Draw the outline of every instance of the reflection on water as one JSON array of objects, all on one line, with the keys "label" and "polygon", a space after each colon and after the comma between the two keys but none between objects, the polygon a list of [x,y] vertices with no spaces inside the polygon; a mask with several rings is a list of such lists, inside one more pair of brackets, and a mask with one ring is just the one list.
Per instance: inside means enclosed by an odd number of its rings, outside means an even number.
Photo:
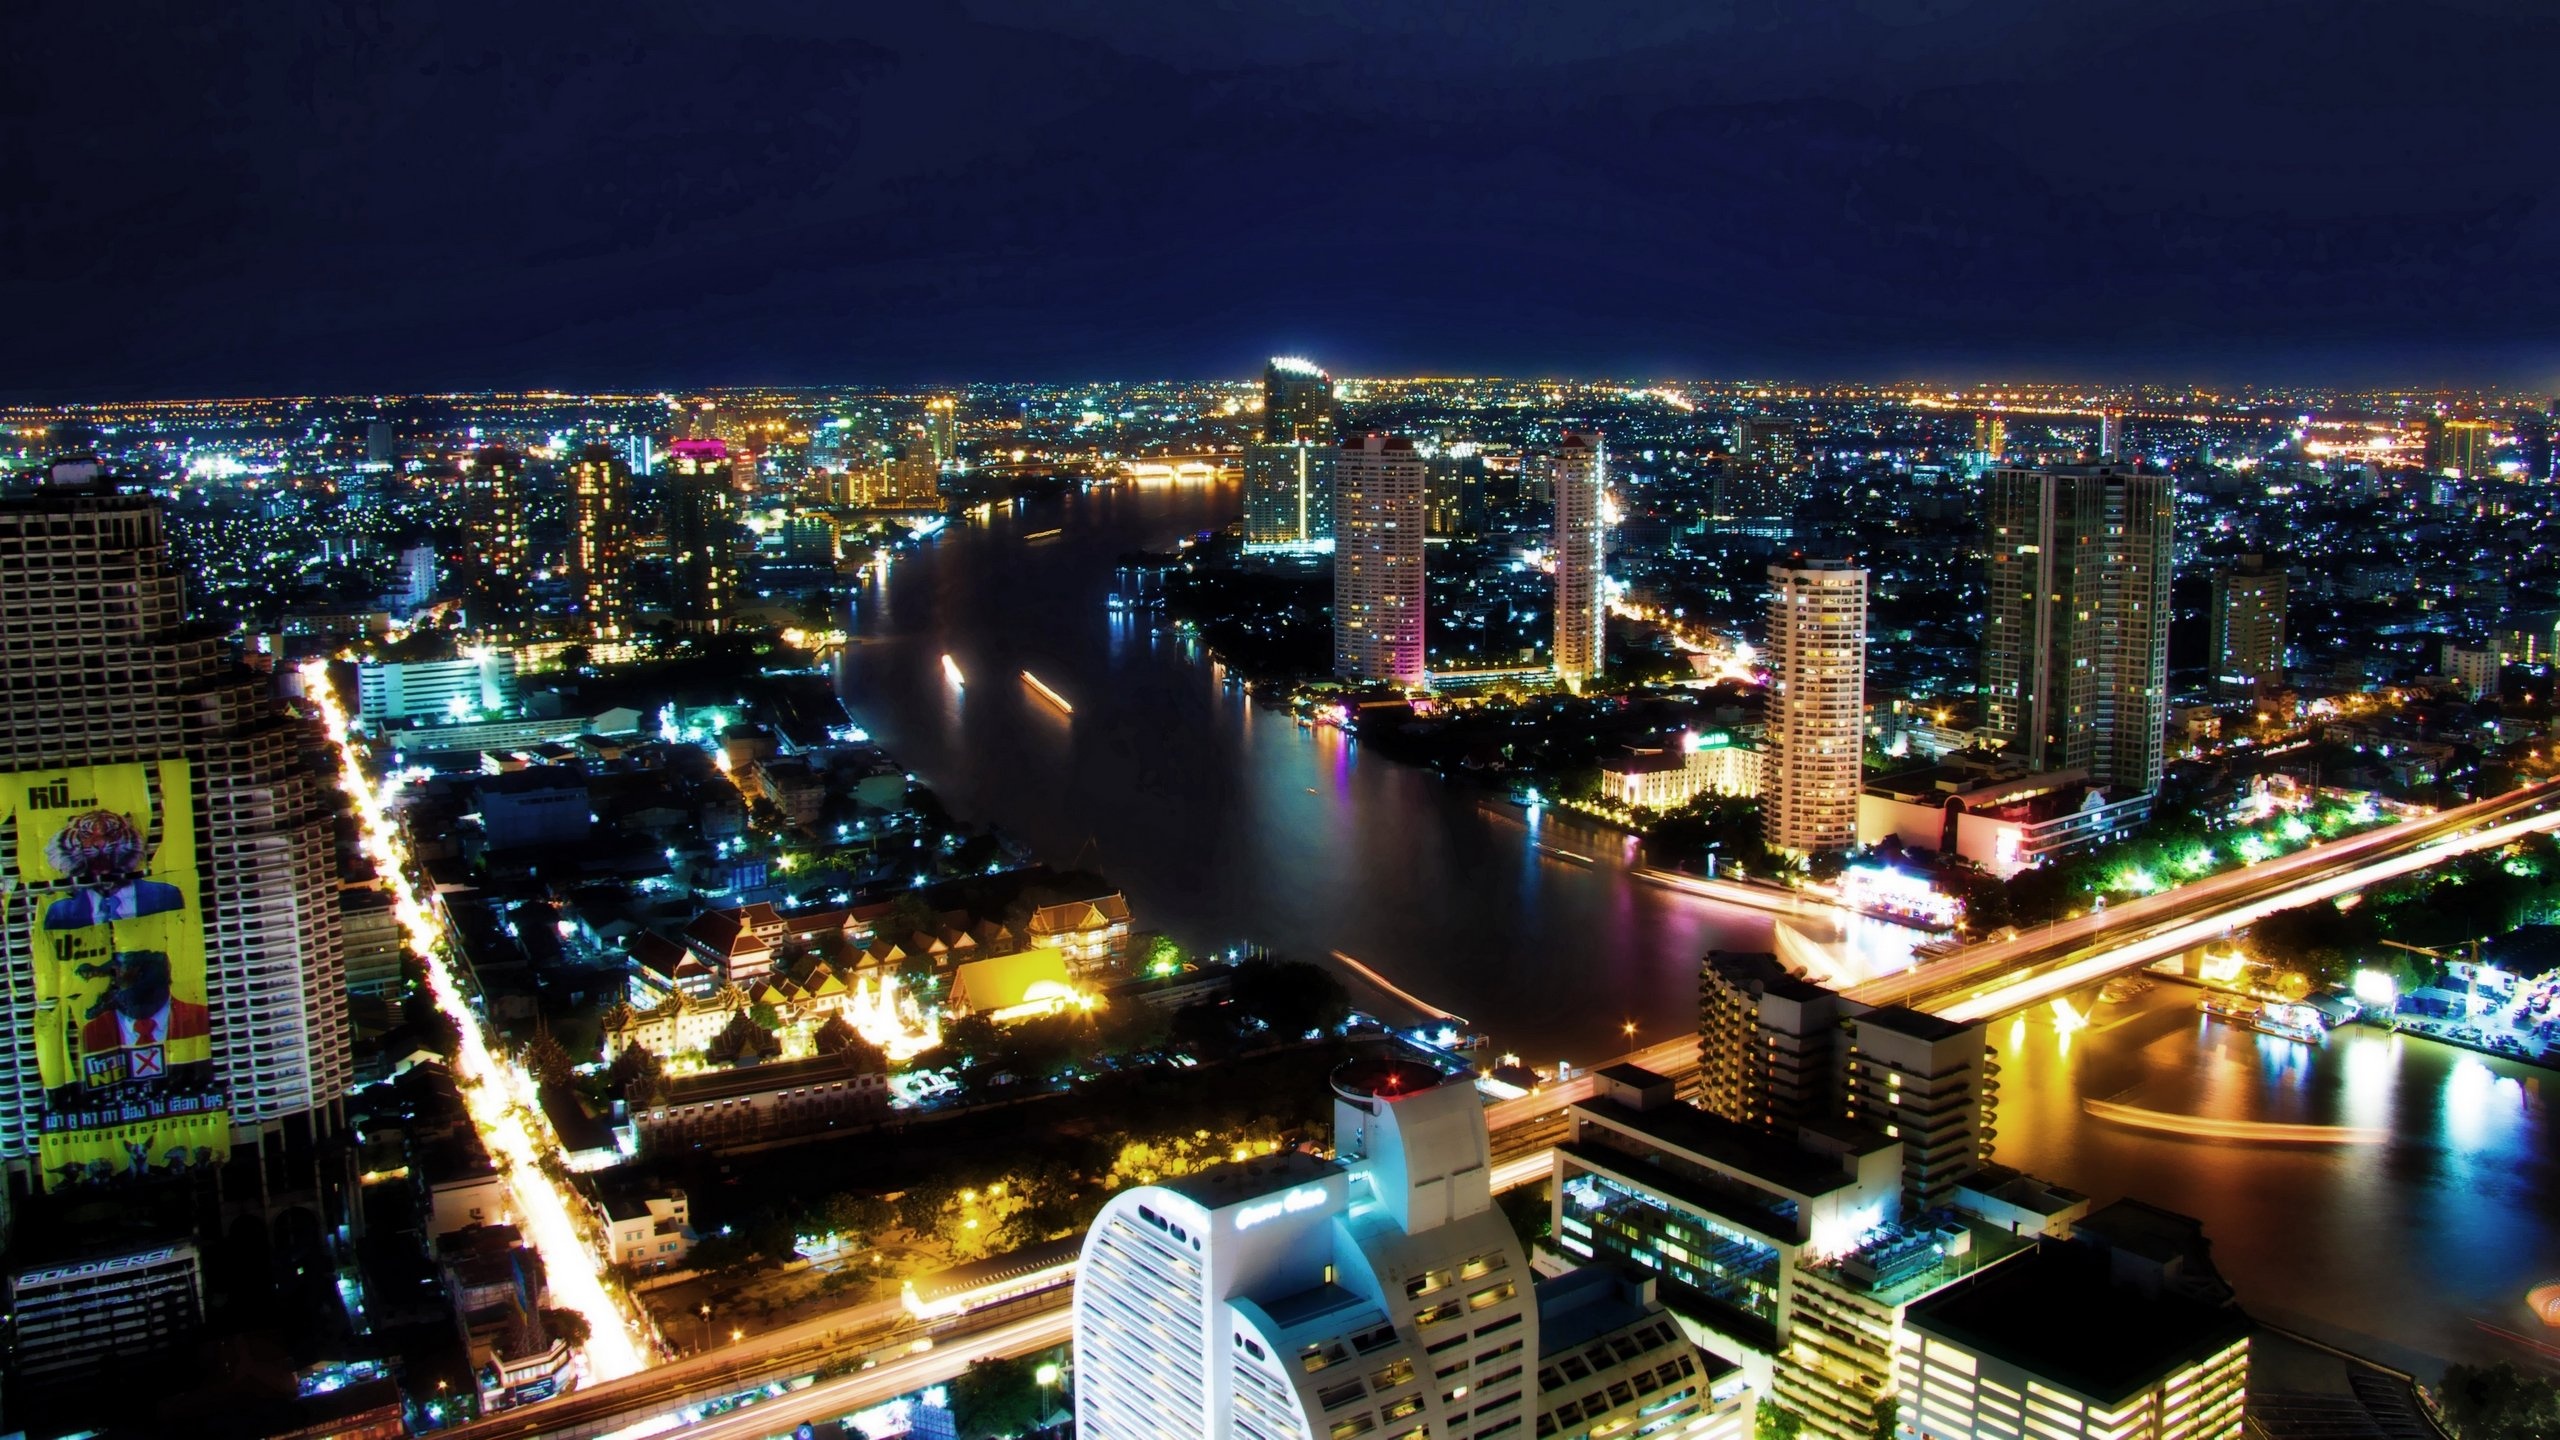
[{"label": "reflection on water", "polygon": [[[2448,1359],[2533,1358],[2480,1323],[2543,1337],[2522,1301],[2526,1288],[2560,1269],[2560,1167],[2555,1167],[2547,1072],[2356,1026],[2310,1048],[2199,1016],[2193,990],[2169,983],[2132,1002],[2098,1007],[2095,1025],[2064,1042],[2040,1014],[1994,1027],[2002,1068],[1997,1159],[2100,1198],[2133,1195],[2204,1219],[2217,1262],[2252,1311],[2378,1356],[2427,1366]],[[2093,1121],[2080,1112],[2083,1097],[2214,1121],[2386,1131],[2382,1144],[2276,1144],[2209,1139]]]},{"label": "reflection on water", "polygon": [[[1149,618],[1105,607],[1116,558],[1234,518],[1232,486],[1111,492],[958,522],[938,544],[898,562],[894,584],[860,591],[840,683],[855,716],[962,816],[996,823],[1053,862],[1100,868],[1128,892],[1140,921],[1200,949],[1251,940],[1308,959],[1343,950],[1429,1004],[1460,1013],[1533,1061],[1590,1060],[1625,1049],[1624,1019],[1644,1044],[1694,1028],[1697,961],[1708,948],[1768,948],[1769,920],[1635,881],[1614,864],[1622,839],[1536,811],[1525,816],[1412,769],[1364,757],[1357,740],[1256,708],[1185,640],[1150,633]],[[2474,1322],[2541,1336],[2521,1297],[2560,1268],[2548,1074],[2377,1032],[2351,1029],[2316,1051],[2198,1016],[2192,991],[2166,984],[2133,1002],[2095,1007],[2092,1028],[2061,1038],[2045,1010],[1992,1027],[2003,1068],[1997,1158],[2097,1197],[2132,1195],[2204,1218],[2220,1265],[2252,1310],[2388,1358],[2530,1358]],[[2207,1140],[2091,1122],[2083,1098],[2224,1120],[2393,1130],[2384,1145],[2276,1145]],[[1028,668],[1074,700],[1072,720],[1041,701],[1015,678]],[[972,680],[964,694],[939,673],[948,651]],[[1393,1010],[1381,993],[1355,979],[1358,1003]],[[1592,857],[1586,865],[1541,854],[1540,844]],[[1065,534],[1027,546],[1018,535],[1055,526]]]}]

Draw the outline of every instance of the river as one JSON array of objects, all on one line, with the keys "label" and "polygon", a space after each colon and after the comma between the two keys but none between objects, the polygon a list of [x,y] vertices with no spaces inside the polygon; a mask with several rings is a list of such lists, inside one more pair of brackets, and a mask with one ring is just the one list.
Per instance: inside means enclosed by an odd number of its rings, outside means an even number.
[{"label": "river", "polygon": [[[1299,958],[1347,953],[1423,1003],[1458,1013],[1535,1064],[1606,1056],[1695,1026],[1697,962],[1709,948],[1767,948],[1768,918],[1639,882],[1622,867],[1625,841],[1585,831],[1535,836],[1542,821],[1254,705],[1192,646],[1106,604],[1118,556],[1227,523],[1239,508],[1232,485],[1107,490],[963,519],[858,593],[840,684],[852,714],[963,817],[999,826],[1054,864],[1099,869],[1126,892],[1139,923],[1199,949],[1250,941]],[[2370,1031],[2346,1030],[2317,1051],[2198,1020],[2190,990],[2167,984],[2066,1038],[2041,1014],[1993,1030],[2003,1069],[1997,1158],[2101,1199],[2130,1194],[2204,1219],[2220,1267],[2252,1310],[2363,1352],[2428,1368],[2443,1359],[2535,1358],[2500,1330],[2559,1345],[2522,1304],[2527,1286],[2560,1275],[2560,1171],[2555,1171],[2549,1072]],[[2387,1131],[2379,1143],[2215,1141],[2089,1118],[2088,1098],[2159,1113]],[[1399,1019],[1412,1011],[1354,975],[1354,1002]],[[1066,714],[1021,681],[1030,669],[1074,708]]]}]

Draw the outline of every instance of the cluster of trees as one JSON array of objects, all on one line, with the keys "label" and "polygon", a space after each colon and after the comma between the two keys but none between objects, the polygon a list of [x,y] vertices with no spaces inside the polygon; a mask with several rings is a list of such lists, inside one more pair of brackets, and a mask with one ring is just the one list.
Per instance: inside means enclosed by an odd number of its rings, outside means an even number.
[{"label": "cluster of trees", "polygon": [[2488,1366],[2451,1365],[2446,1370],[2439,1395],[2441,1414],[2461,1440],[2544,1440],[2560,1433],[2560,1383],[2547,1376],[2524,1373],[2511,1363],[2502,1361]]},{"label": "cluster of trees", "polygon": [[1062,1373],[1067,1354],[1061,1349],[1025,1357],[977,1361],[954,1380],[948,1391],[953,1422],[960,1440],[978,1440],[1018,1435],[1039,1425],[1064,1406],[1064,1396],[1038,1383],[1043,1367]]},{"label": "cluster of trees", "polygon": [[1701,794],[1679,809],[1666,812],[1646,830],[1647,857],[1656,863],[1705,872],[1709,854],[1715,855],[1718,874],[1728,874],[1738,865],[1747,878],[1772,879],[1787,868],[1788,862],[1765,844],[1759,801],[1754,797]]},{"label": "cluster of trees", "polygon": [[2272,914],[2254,925],[2245,943],[2256,959],[2306,975],[2314,985],[2344,983],[2358,967],[2394,969],[2404,989],[2432,981],[2435,967],[2405,952],[2385,950],[2383,940],[2441,950],[2542,922],[2560,910],[2560,842],[2536,834],[2503,849],[2467,855],[2367,893],[2362,903],[2343,911],[2331,903],[2305,906]]}]

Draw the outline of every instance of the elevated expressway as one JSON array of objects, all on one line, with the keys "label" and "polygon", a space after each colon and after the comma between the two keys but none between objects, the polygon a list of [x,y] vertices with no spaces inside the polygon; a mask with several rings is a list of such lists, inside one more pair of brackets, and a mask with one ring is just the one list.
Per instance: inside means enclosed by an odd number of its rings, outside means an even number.
[{"label": "elevated expressway", "polygon": [[2278,910],[2329,900],[2441,863],[2450,857],[2507,844],[2532,833],[2560,830],[2560,781],[2549,781],[2390,827],[2336,840],[1999,940],[1978,943],[1847,990],[1848,997],[1869,1005],[1904,1005],[1963,1023],[1991,1019],[2060,997],[2210,941]]}]

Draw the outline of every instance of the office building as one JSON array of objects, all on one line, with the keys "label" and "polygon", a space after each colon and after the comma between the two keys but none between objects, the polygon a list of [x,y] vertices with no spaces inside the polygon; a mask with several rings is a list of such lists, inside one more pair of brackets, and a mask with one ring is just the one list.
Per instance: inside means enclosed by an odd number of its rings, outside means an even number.
[{"label": "office building", "polygon": [[1489,521],[1488,488],[1491,472],[1486,458],[1482,453],[1443,454],[1426,458],[1426,528],[1429,536],[1450,538],[1484,533]]},{"label": "office building", "polygon": [[1998,468],[1985,481],[1988,575],[1982,696],[1985,728],[2038,772],[2077,768],[2121,795],[2156,791],[2165,755],[2173,490],[2168,476],[2109,464],[2044,469]]},{"label": "office building", "polygon": [[118,1378],[135,1381],[151,1359],[185,1342],[204,1322],[204,1300],[200,1257],[192,1241],[180,1239],[20,1269],[9,1277],[12,1383],[37,1392],[106,1379],[125,1366],[137,1368]]},{"label": "office building", "polygon": [[630,513],[631,499],[630,471],[609,447],[595,446],[584,450],[570,466],[570,579],[572,599],[581,620],[599,636],[621,636],[629,624]]},{"label": "office building", "polygon": [[1336,400],[1330,376],[1311,361],[1294,357],[1273,357],[1268,363],[1264,379],[1264,412],[1261,438],[1265,443],[1331,445],[1339,438]]},{"label": "office building", "polygon": [[[19,912],[44,918],[0,932],[0,977],[15,1024],[0,1051],[0,1160],[47,1184],[201,1165],[228,1149],[266,1147],[271,1160],[231,1198],[280,1202],[319,1184],[319,1142],[339,1127],[351,1069],[330,798],[302,757],[308,736],[277,699],[270,675],[242,666],[222,640],[188,627],[157,501],[94,490],[48,490],[0,505],[0,758],[18,836]],[[154,1042],[77,1020],[115,983],[152,985],[169,995],[166,1040]],[[134,880],[111,895],[48,874],[63,861],[29,858],[99,849]],[[31,947],[42,934],[48,954],[93,954],[100,979],[66,986],[57,965],[40,974]],[[143,909],[117,925],[115,952],[89,940],[99,908],[113,902]],[[167,1071],[148,1086],[127,1089],[144,1060]]]},{"label": "office building", "polygon": [[1862,774],[1867,572],[1848,561],[1795,559],[1771,565],[1766,656],[1771,673],[1763,765],[1762,816],[1766,842],[1779,851],[1802,855],[1848,848],[1856,843],[1858,797]]},{"label": "office building", "polygon": [[390,422],[378,419],[367,423],[365,461],[370,467],[390,468],[396,462],[396,438]]},{"label": "office building", "polygon": [[739,582],[734,491],[728,446],[717,438],[674,441],[667,449],[665,473],[670,477],[665,505],[666,550],[670,569],[670,614],[679,629],[716,633],[728,623]]},{"label": "office building", "polygon": [[521,602],[529,564],[528,505],[524,458],[515,452],[494,445],[476,452],[460,483],[460,549],[453,564],[474,623],[488,623],[510,615]]},{"label": "office building", "polygon": [[1669,1079],[1632,1065],[1616,1065],[1597,1072],[1594,1098],[1570,1107],[1568,1138],[1556,1147],[1551,1194],[1552,1233],[1559,1248],[1579,1262],[1598,1261],[1658,1277],[1661,1297],[1709,1347],[1738,1357],[1775,1353],[1791,1323],[1792,1274],[1806,1255],[1838,1254],[1900,1214],[1898,1152],[1893,1140],[1836,1119],[1814,1116],[1781,1129],[1739,1123],[1674,1100]]},{"label": "office building", "polygon": [[2248,555],[2212,575],[2209,648],[2215,684],[2245,693],[2283,681],[2285,664],[2287,577],[2283,570],[2269,567],[2262,556]]},{"label": "office building", "polygon": [[1973,450],[1977,463],[1988,465],[2000,464],[2006,457],[2006,432],[2005,421],[2000,415],[1986,414],[1975,418]]},{"label": "office building", "polygon": [[[1902,1432],[1922,1440],[1971,1440],[1977,1436],[2035,1436],[2063,1440],[2239,1440],[2248,1374],[2248,1320],[2229,1304],[2180,1284],[2180,1258],[2149,1243],[2194,1221],[2129,1200],[2088,1215],[2070,1240],[2046,1239],[2014,1260],[1960,1280],[1907,1307],[1897,1339],[1896,1365]],[[2121,1244],[2128,1221],[2140,1230],[2139,1244]]]},{"label": "office building", "polygon": [[2123,458],[2123,450],[2126,444],[2125,417],[2122,408],[2109,406],[2101,411],[2099,437],[2096,449],[2097,457],[2101,462],[2114,462]]},{"label": "office building", "polygon": [[1244,460],[1244,547],[1248,553],[1311,553],[1331,550],[1334,539],[1334,489],[1338,448],[1330,444],[1254,442],[1246,444]]},{"label": "office building", "polygon": [[1334,621],[1336,675],[1416,689],[1426,682],[1424,465],[1409,439],[1371,434],[1343,448],[1336,469]]},{"label": "office building", "polygon": [[[1473,1088],[1414,1063],[1380,1055],[1349,1063],[1335,1073],[1335,1160],[1289,1152],[1125,1190],[1108,1201],[1085,1238],[1074,1305],[1077,1431],[1088,1440],[1258,1440],[1365,1435],[1482,1440],[1630,1432],[1640,1414],[1662,1436],[1740,1435],[1739,1391],[1716,1392],[1729,1371],[1691,1348],[1648,1294],[1605,1278],[1539,1285],[1518,1238],[1491,1197],[1488,1136]],[[1600,1360],[1614,1378],[1592,1383]]]},{"label": "office building", "polygon": [[625,436],[623,444],[629,473],[634,476],[646,477],[655,474],[656,447],[654,437],[642,432]]},{"label": "office building", "polygon": [[1559,681],[1576,691],[1600,672],[1605,662],[1606,595],[1604,581],[1606,450],[1603,435],[1593,432],[1566,432],[1556,453],[1554,477],[1554,641],[1551,659]]},{"label": "office building", "polygon": [[358,665],[358,717],[372,727],[400,721],[453,722],[513,714],[518,696],[518,666],[512,652],[486,649],[448,661],[363,662]]}]

